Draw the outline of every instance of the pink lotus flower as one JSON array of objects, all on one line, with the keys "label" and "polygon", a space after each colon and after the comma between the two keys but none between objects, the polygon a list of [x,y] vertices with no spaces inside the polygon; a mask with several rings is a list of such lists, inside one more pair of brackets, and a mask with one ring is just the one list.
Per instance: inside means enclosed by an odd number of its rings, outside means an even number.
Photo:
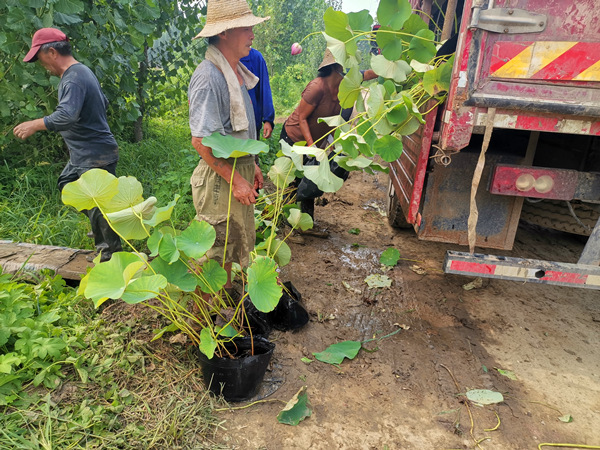
[{"label": "pink lotus flower", "polygon": [[291,55],[295,56],[296,55],[300,54],[302,52],[302,48],[300,44],[296,42],[297,43],[292,44],[291,49]]}]

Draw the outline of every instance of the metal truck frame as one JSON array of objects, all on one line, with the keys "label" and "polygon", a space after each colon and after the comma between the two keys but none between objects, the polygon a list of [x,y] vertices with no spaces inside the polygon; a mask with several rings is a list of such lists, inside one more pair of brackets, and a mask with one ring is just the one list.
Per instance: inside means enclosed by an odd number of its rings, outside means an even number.
[{"label": "metal truck frame", "polygon": [[[594,0],[411,0],[414,9],[420,11],[425,20],[435,22],[441,40],[455,45],[455,58],[450,88],[446,101],[428,114],[424,125],[414,134],[403,139],[404,149],[402,156],[390,165],[388,220],[395,227],[413,227],[420,239],[464,245],[470,244],[470,252],[447,252],[443,270],[448,273],[596,289],[600,289],[600,22]],[[543,226],[590,236],[577,264],[487,255],[474,253],[474,246],[510,250],[521,218]],[[469,230],[469,219],[476,210],[479,217]]]}]

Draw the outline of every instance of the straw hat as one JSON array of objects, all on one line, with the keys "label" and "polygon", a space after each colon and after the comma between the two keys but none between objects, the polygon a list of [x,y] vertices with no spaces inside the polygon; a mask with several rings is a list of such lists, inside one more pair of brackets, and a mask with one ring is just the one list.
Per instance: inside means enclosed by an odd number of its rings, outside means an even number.
[{"label": "straw hat", "polygon": [[319,64],[318,70],[322,69],[324,67],[334,64],[338,63],[337,62],[331,51],[327,48],[325,51],[323,60],[320,65]]},{"label": "straw hat", "polygon": [[202,37],[209,37],[217,35],[226,30],[236,28],[254,26],[267,20],[271,17],[262,18],[254,16],[245,0],[208,0],[206,22],[205,26],[199,34],[194,39]]}]

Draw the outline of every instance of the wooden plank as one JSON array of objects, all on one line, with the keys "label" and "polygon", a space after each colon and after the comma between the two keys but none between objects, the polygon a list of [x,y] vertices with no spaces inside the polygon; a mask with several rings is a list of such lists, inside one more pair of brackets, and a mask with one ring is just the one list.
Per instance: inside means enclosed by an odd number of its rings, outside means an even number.
[{"label": "wooden plank", "polygon": [[87,261],[87,257],[96,253],[92,250],[73,249],[71,248],[43,245],[39,245],[27,243],[17,243],[6,240],[0,240],[0,265],[5,273],[14,274],[20,270],[26,273],[37,273],[43,269],[49,269],[66,279],[74,280],[78,281],[86,271],[87,267],[93,267],[93,263]]}]

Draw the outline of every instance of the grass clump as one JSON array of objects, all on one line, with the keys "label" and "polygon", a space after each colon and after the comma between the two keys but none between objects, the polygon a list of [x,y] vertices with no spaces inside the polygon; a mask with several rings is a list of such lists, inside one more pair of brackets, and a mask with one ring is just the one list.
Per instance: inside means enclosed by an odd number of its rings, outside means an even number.
[{"label": "grass clump", "polygon": [[158,316],[151,310],[119,303],[110,304],[99,315],[89,301],[84,301],[58,277],[47,274],[33,284],[15,279],[1,274],[0,317],[1,325],[0,348],[0,448],[23,449],[57,448],[122,449],[152,449],[219,448],[214,439],[221,422],[212,414],[213,404],[200,380],[200,370],[183,346],[160,340],[152,342],[153,330],[161,327]]}]

